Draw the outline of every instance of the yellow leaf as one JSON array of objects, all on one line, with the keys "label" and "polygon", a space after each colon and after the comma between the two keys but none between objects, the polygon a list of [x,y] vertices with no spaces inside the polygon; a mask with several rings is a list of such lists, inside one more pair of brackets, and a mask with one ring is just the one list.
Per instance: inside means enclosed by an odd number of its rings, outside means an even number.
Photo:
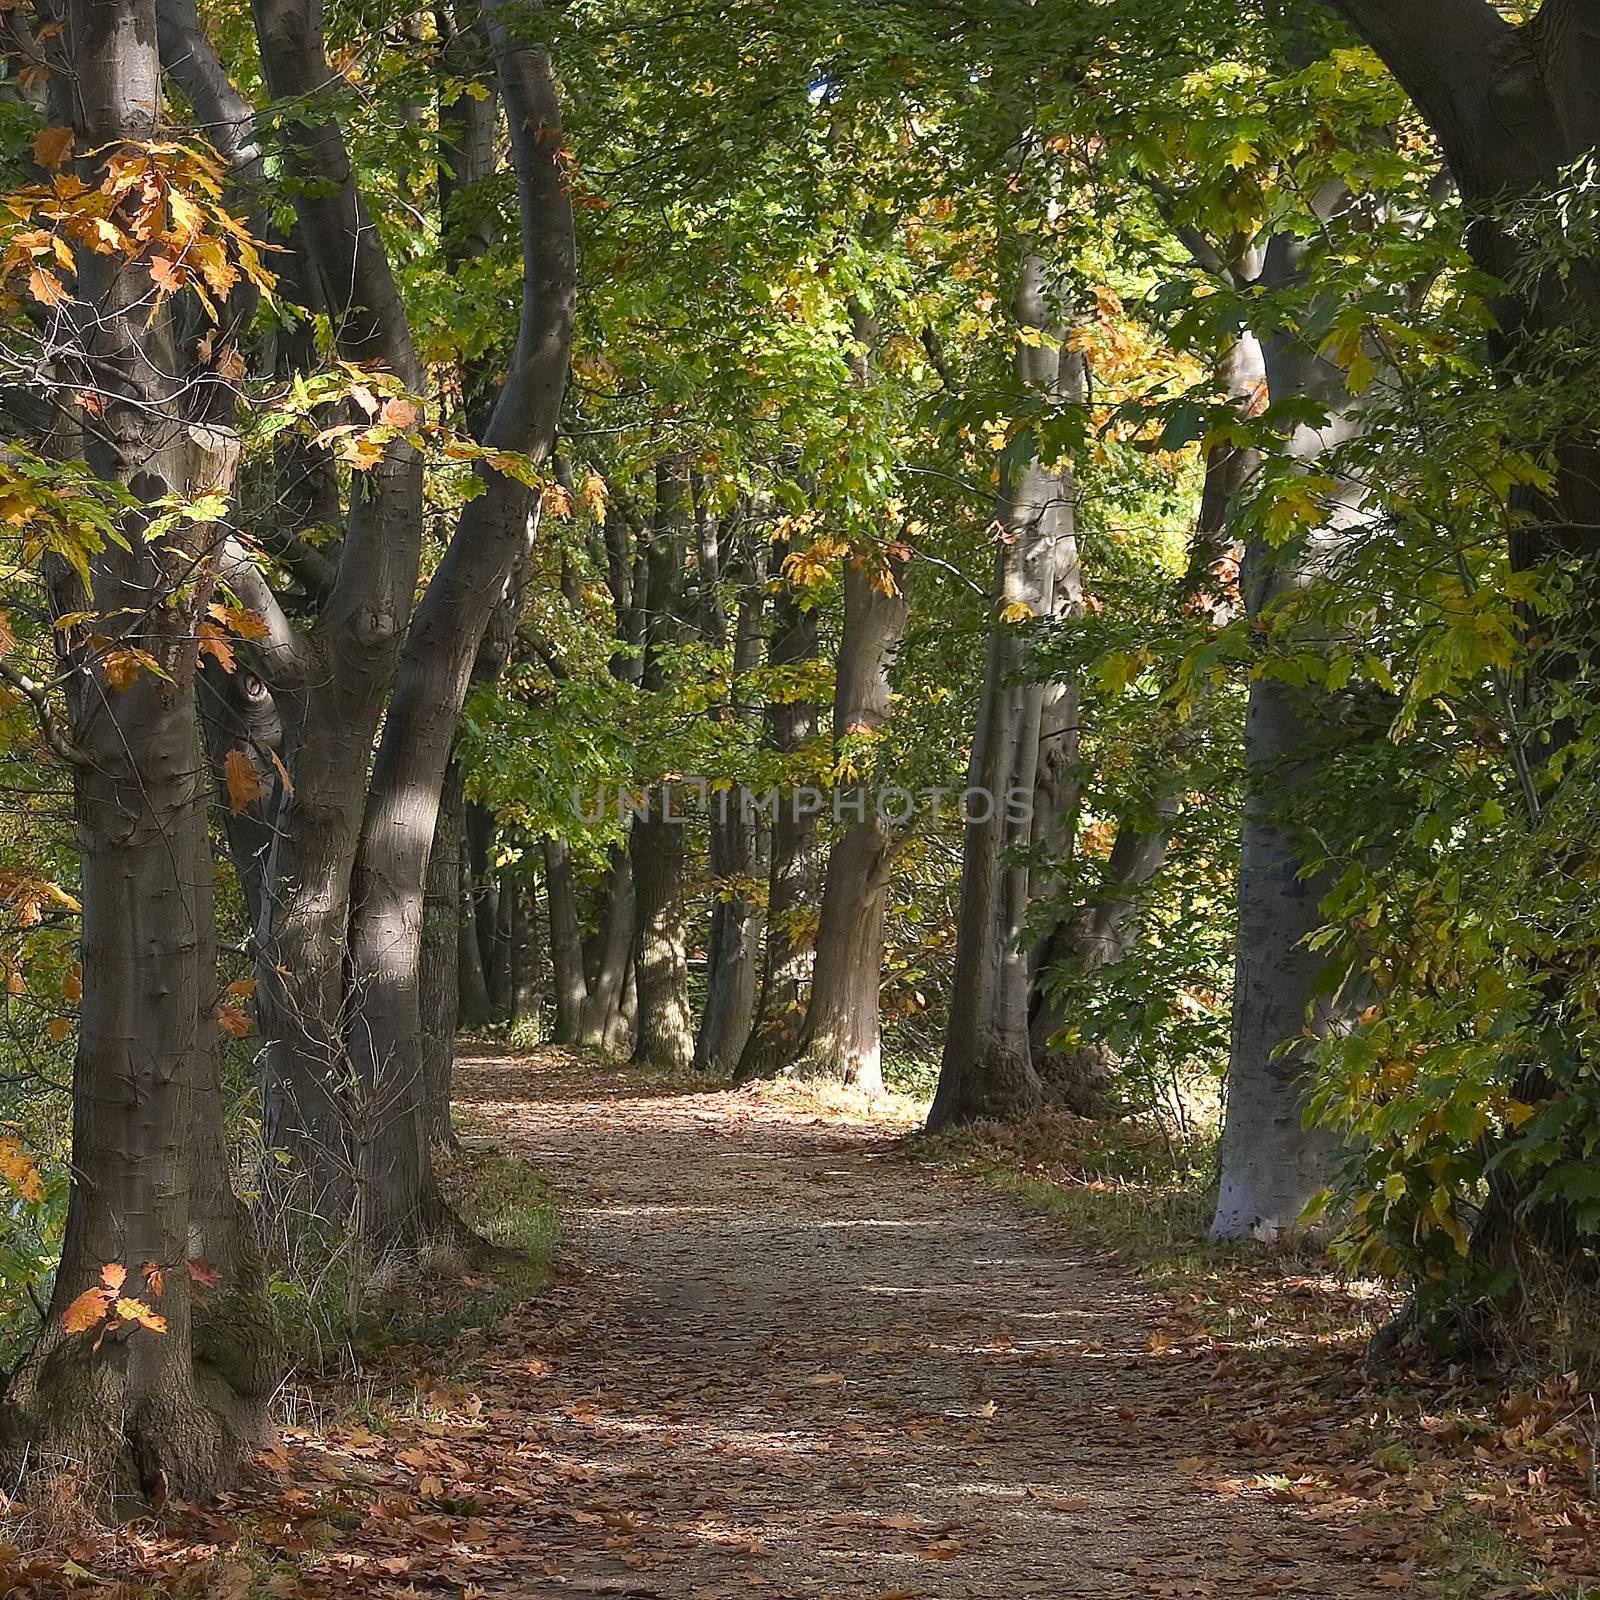
[{"label": "yellow leaf", "polygon": [[120,1297],[115,1302],[115,1311],[118,1316],[128,1321],[136,1323],[153,1332],[164,1332],[167,1328],[166,1319],[155,1311],[143,1301],[129,1297]]},{"label": "yellow leaf", "polygon": [[36,1203],[45,1196],[35,1160],[15,1136],[0,1136],[0,1177],[24,1200]]}]

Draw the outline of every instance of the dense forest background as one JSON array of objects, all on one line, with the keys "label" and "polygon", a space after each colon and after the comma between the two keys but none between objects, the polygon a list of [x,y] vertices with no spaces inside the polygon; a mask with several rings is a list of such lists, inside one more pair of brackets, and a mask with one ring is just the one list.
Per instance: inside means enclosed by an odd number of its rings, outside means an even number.
[{"label": "dense forest background", "polygon": [[393,6],[361,0],[41,0],[0,11],[0,238],[0,970],[0,1324],[7,1459],[76,1461],[91,1502],[204,1499],[264,1443],[285,1371],[338,1344],[411,1273],[516,1271],[453,1189],[452,1061],[458,1034],[630,1064],[650,1083],[805,1081],[914,1100],[933,1134],[989,1122],[1158,1141],[1167,1171],[1206,1195],[1210,1240],[1318,1250],[1398,1297],[1373,1347],[1585,1371],[1600,1197],[1597,1041],[1595,379],[1599,24],[1585,0],[1191,4],[1114,0]]}]

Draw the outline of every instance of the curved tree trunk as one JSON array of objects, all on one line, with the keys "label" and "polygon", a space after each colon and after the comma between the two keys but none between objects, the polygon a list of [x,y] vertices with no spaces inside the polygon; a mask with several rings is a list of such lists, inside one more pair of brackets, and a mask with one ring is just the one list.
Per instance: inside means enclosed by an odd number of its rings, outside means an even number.
[{"label": "curved tree trunk", "polygon": [[694,1040],[688,997],[687,936],[684,902],[684,826],[672,809],[673,787],[663,783],[654,788],[647,813],[633,821],[631,851],[635,904],[633,959],[637,992],[637,1031],[632,1056],[633,1063],[682,1071],[692,1065]]},{"label": "curved tree trunk", "polygon": [[631,1053],[635,1002],[631,997],[635,903],[632,861],[628,850],[613,845],[605,883],[604,916],[596,968],[580,1011],[576,1042],[586,1047],[625,1056]]},{"label": "curved tree trunk", "polygon": [[[760,846],[757,823],[743,789],[721,790],[711,797],[709,865],[715,885],[708,953],[706,998],[695,1043],[694,1068],[705,1076],[732,1077],[753,1026],[757,985],[756,959],[761,937],[761,911],[748,889]],[[759,662],[765,594],[765,547],[756,543],[745,552],[731,664],[733,685],[729,703],[712,709],[713,720],[724,723],[749,720],[752,708],[738,703],[739,685]],[[730,555],[719,543],[728,530],[709,517],[703,518],[700,551],[703,630],[709,642],[724,649],[728,643],[728,622],[720,587]]]}]

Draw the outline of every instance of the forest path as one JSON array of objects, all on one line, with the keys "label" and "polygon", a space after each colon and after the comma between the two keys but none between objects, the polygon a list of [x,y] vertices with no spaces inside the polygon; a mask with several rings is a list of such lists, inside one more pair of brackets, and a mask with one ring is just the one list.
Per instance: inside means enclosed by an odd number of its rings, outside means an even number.
[{"label": "forest path", "polygon": [[[455,1544],[469,1587],[489,1596],[750,1597],[1053,1597],[1374,1596],[1412,1585],[1361,1554],[1362,1538],[1336,1520],[1274,1502],[1208,1402],[1206,1380],[1163,1340],[1162,1307],[1130,1274],[979,1185],[906,1163],[895,1143],[905,1126],[820,1116],[769,1094],[642,1091],[629,1074],[540,1057],[470,1057],[459,1064],[457,1100],[469,1113],[470,1138],[521,1154],[560,1186],[570,1237],[561,1281],[533,1310],[532,1348],[490,1340],[464,1377],[486,1397],[484,1446],[502,1490],[489,1518]],[[401,1581],[427,1586],[429,1559],[418,1551]]]}]

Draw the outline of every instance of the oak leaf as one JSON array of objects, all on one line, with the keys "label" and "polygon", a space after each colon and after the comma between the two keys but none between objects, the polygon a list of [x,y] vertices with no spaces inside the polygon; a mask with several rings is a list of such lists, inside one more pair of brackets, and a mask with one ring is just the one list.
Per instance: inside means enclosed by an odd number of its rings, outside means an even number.
[{"label": "oak leaf", "polygon": [[62,1314],[62,1326],[70,1335],[85,1332],[97,1325],[103,1318],[115,1297],[113,1291],[102,1287],[95,1287],[84,1291],[73,1300]]}]

